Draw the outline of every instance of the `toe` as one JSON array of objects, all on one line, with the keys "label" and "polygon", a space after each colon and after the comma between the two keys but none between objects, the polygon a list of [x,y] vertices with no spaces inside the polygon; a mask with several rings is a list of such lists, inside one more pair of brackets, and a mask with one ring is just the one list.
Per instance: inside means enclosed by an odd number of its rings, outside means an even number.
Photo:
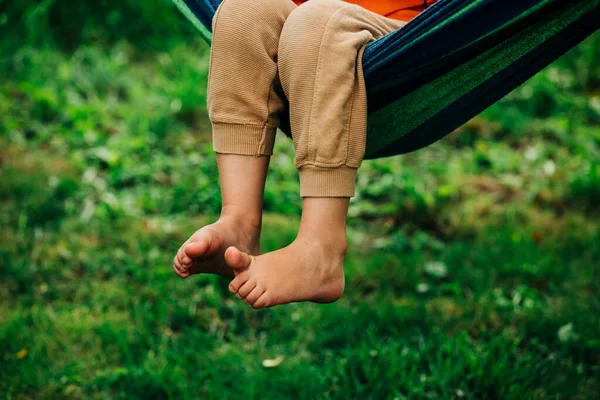
[{"label": "toe", "polygon": [[210,247],[210,241],[203,237],[189,244],[183,248],[182,255],[183,256],[191,260],[191,259],[201,257],[205,255]]},{"label": "toe", "polygon": [[210,227],[205,227],[195,233],[191,242],[184,247],[185,252],[191,259],[201,257],[212,256],[219,252],[223,244],[223,240],[220,234]]},{"label": "toe", "polygon": [[254,309],[262,309],[270,306],[271,305],[268,293],[264,292],[263,293],[260,297],[259,295],[258,299],[251,305]]},{"label": "toe", "polygon": [[241,297],[239,298],[245,299],[248,294],[250,294],[256,286],[256,282],[254,280],[250,279],[245,283],[238,289],[237,294]]},{"label": "toe", "polygon": [[238,291],[242,286],[244,284],[248,281],[249,277],[249,272],[247,271],[243,271],[243,272],[239,274],[233,279],[229,285],[229,289],[232,293],[237,294]]},{"label": "toe", "polygon": [[265,291],[263,288],[257,285],[245,298],[245,302],[250,305],[252,306]]},{"label": "toe", "polygon": [[224,255],[226,263],[232,268],[237,268],[237,269],[249,267],[252,261],[252,256],[246,253],[241,251],[234,246],[231,246],[226,250]]},{"label": "toe", "polygon": [[188,272],[181,269],[180,268],[176,263],[173,264],[173,268],[176,274],[181,278],[186,278],[190,275],[189,272]]},{"label": "toe", "polygon": [[184,269],[183,269],[181,264],[177,256],[173,259],[173,265],[175,270],[180,272],[184,272]]},{"label": "toe", "polygon": [[184,249],[182,246],[178,251],[176,256],[176,260],[179,262],[180,266],[187,269],[191,266],[191,259],[185,254]]}]

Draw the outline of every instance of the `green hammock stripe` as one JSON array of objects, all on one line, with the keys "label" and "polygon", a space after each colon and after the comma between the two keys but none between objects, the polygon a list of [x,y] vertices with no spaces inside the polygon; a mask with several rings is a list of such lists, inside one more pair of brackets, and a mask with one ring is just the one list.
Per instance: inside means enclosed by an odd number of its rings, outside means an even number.
[{"label": "green hammock stripe", "polygon": [[182,0],[172,0],[178,8],[184,15],[194,26],[200,33],[200,34],[205,41],[210,44],[212,39],[212,34],[199,20],[189,8],[186,3]]},{"label": "green hammock stripe", "polygon": [[368,123],[367,149],[366,156],[380,152],[384,148],[432,118],[443,109],[458,101],[469,92],[488,80],[500,71],[514,63],[551,37],[557,34],[598,5],[600,0],[574,1],[562,12],[551,15],[500,44],[429,83],[404,96],[379,110],[369,114]]}]

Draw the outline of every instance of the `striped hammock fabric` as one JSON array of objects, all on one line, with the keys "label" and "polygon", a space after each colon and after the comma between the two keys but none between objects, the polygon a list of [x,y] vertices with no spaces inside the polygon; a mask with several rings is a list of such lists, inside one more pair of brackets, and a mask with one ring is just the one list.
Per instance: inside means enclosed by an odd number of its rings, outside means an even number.
[{"label": "striped hammock fabric", "polygon": [[[440,0],[402,28],[370,43],[363,53],[363,67],[368,97],[367,143],[365,158],[370,159],[405,153],[420,149],[442,138],[497,101],[577,44],[600,28],[600,0]],[[221,0],[174,0],[175,4],[196,27],[207,42],[211,41],[211,20]],[[283,115],[281,130],[289,134],[289,125]]]}]

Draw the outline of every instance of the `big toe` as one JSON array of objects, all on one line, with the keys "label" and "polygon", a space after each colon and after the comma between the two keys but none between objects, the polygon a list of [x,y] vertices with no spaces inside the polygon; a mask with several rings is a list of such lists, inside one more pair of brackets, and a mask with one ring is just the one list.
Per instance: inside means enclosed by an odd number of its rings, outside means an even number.
[{"label": "big toe", "polygon": [[252,256],[246,253],[241,251],[234,246],[230,246],[226,251],[224,255],[225,260],[228,265],[232,268],[240,269],[249,267],[252,261]]},{"label": "big toe", "polygon": [[184,251],[187,256],[191,258],[200,258],[206,256],[211,256],[218,251],[221,245],[221,241],[219,237],[213,232],[209,230],[206,230],[202,232],[201,231],[199,236],[184,248]]},{"label": "big toe", "polygon": [[201,239],[188,244],[184,249],[184,253],[190,258],[197,258],[206,255],[207,251],[210,247],[208,241],[205,239]]}]

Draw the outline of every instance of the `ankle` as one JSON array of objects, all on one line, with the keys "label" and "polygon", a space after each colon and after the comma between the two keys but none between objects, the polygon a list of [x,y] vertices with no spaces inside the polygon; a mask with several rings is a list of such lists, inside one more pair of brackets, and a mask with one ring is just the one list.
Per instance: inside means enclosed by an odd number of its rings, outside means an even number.
[{"label": "ankle", "polygon": [[236,205],[224,205],[222,208],[219,221],[233,224],[239,228],[248,231],[260,231],[262,223],[262,212],[253,212]]},{"label": "ankle", "polygon": [[253,243],[258,241],[260,237],[261,231],[261,224],[254,221],[248,220],[241,216],[237,215],[234,216],[230,215],[222,215],[216,223],[220,225],[222,224],[232,231],[237,232],[238,236],[242,235],[241,237],[251,241]]},{"label": "ankle", "polygon": [[323,250],[329,254],[334,254],[343,258],[348,250],[348,243],[346,235],[345,228],[336,228],[320,226],[303,225],[300,229],[296,241],[298,241],[314,245]]}]

